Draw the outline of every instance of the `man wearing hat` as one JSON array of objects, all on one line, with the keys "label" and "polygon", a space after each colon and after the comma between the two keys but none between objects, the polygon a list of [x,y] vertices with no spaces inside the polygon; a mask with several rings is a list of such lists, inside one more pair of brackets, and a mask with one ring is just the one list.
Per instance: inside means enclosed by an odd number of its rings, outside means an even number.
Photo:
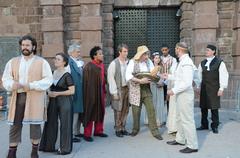
[{"label": "man wearing hat", "polygon": [[167,94],[171,96],[175,95],[176,100],[177,122],[177,128],[178,130],[176,135],[176,139],[172,141],[168,141],[167,144],[172,145],[186,145],[186,148],[185,148],[179,151],[182,153],[188,153],[197,152],[198,150],[198,143],[195,124],[194,117],[194,94],[192,85],[193,81],[194,73],[195,66],[192,61],[188,54],[187,44],[183,42],[180,42],[176,48],[176,54],[179,58],[179,63],[174,74],[170,75],[166,74],[164,74],[165,78],[167,78],[170,80],[174,80],[174,84],[172,88],[167,91]]},{"label": "man wearing hat", "polygon": [[131,135],[135,137],[138,133],[140,129],[140,116],[142,107],[142,103],[144,103],[147,112],[149,124],[149,128],[150,128],[152,134],[156,139],[160,140],[164,139],[161,136],[157,126],[156,120],[155,111],[152,100],[152,95],[150,89],[150,79],[149,79],[145,77],[140,79],[133,76],[133,74],[135,74],[141,72],[149,72],[154,69],[154,68],[153,64],[149,58],[149,49],[145,46],[144,45],[137,48],[137,52],[133,59],[130,60],[126,70],[126,81],[128,82],[129,88],[129,102],[132,106],[133,120],[133,129]]},{"label": "man wearing hat", "polygon": [[209,128],[208,125],[208,109],[212,110],[211,111],[211,117],[212,121],[211,126],[213,133],[218,134],[219,116],[218,110],[220,107],[220,97],[221,95],[222,97],[224,88],[227,88],[229,75],[224,62],[216,56],[216,47],[213,45],[208,44],[206,50],[206,59],[205,59],[200,63],[198,68],[201,81],[200,100],[200,105],[202,117],[201,120],[201,126],[196,130],[205,130]]}]

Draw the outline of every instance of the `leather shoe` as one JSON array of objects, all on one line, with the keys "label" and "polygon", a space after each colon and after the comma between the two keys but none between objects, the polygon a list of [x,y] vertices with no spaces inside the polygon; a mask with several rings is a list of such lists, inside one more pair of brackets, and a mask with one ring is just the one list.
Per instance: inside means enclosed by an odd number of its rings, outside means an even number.
[{"label": "leather shoe", "polygon": [[201,126],[197,128],[195,129],[197,130],[208,130],[208,127]]},{"label": "leather shoe", "polygon": [[198,152],[198,149],[192,149],[188,147],[185,148],[180,150],[178,150],[182,153],[189,153]]},{"label": "leather shoe", "polygon": [[82,141],[80,139],[75,137],[76,138],[74,138],[71,140],[75,143]]},{"label": "leather shoe", "polygon": [[84,134],[80,133],[80,134],[75,135],[75,137],[84,137]]},{"label": "leather shoe", "polygon": [[121,131],[117,131],[115,132],[117,137],[123,137],[123,135]]},{"label": "leather shoe", "polygon": [[87,137],[85,136],[83,137],[85,141],[92,142],[93,140],[93,138],[91,137]]},{"label": "leather shoe", "polygon": [[103,137],[108,137],[108,135],[104,133],[96,133],[98,134],[94,134],[94,136]]},{"label": "leather shoe", "polygon": [[58,150],[57,153],[59,155],[66,155],[71,153],[69,152],[65,152]]},{"label": "leather shoe", "polygon": [[179,143],[175,140],[171,141],[167,141],[167,144],[172,145],[185,145],[180,143]]},{"label": "leather shoe", "polygon": [[162,136],[160,134],[153,137],[155,137],[155,138],[159,140],[163,140]]},{"label": "leather shoe", "polygon": [[137,132],[132,132],[131,135],[133,137],[137,135],[139,133]]},{"label": "leather shoe", "polygon": [[216,128],[212,128],[212,130],[214,134],[218,134],[218,129]]},{"label": "leather shoe", "polygon": [[121,131],[122,135],[126,135],[127,136],[131,134],[127,131],[125,130],[124,130]]}]

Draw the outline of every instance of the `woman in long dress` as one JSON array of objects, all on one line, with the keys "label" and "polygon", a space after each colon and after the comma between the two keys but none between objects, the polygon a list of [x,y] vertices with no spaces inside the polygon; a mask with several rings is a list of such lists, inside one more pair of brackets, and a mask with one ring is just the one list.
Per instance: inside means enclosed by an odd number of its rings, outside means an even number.
[{"label": "woman in long dress", "polygon": [[[44,128],[41,141],[39,150],[46,152],[53,152],[57,151],[57,154],[62,155],[70,154],[72,150],[72,127],[73,115],[72,96],[74,93],[75,89],[72,78],[70,74],[65,67],[68,65],[68,57],[63,53],[57,53],[55,59],[55,65],[56,69],[53,74],[54,83],[51,85],[49,93],[48,91],[49,101],[47,113],[47,122],[45,122]],[[58,132],[58,120],[60,123],[60,143],[58,151],[55,148]]]},{"label": "woman in long dress", "polygon": [[[150,87],[151,85],[151,90],[153,98],[153,102],[155,110],[156,116],[157,125],[159,126],[163,126],[166,122],[167,114],[167,108],[164,103],[164,96],[163,85],[163,81],[161,78],[160,81],[156,83],[155,82],[151,82]],[[160,56],[159,52],[156,52],[152,54],[154,66],[160,66],[160,69],[158,73],[159,75],[161,71],[163,71],[162,69]],[[144,124],[148,124],[147,115],[146,116],[146,111],[144,108]]]}]

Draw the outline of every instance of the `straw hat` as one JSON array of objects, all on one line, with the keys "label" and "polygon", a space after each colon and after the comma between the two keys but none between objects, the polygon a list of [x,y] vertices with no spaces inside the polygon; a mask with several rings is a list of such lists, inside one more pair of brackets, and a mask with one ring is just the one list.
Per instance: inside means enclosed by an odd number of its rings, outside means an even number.
[{"label": "straw hat", "polygon": [[143,46],[139,46],[137,49],[137,52],[134,57],[134,60],[139,60],[144,53],[149,52],[149,50],[145,45],[141,45]]}]

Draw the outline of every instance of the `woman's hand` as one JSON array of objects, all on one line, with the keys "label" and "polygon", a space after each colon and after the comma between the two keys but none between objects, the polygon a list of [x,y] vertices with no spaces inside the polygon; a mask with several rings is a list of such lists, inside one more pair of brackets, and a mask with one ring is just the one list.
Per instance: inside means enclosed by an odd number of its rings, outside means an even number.
[{"label": "woman's hand", "polygon": [[48,96],[54,98],[58,96],[58,92],[50,91],[48,92]]}]

